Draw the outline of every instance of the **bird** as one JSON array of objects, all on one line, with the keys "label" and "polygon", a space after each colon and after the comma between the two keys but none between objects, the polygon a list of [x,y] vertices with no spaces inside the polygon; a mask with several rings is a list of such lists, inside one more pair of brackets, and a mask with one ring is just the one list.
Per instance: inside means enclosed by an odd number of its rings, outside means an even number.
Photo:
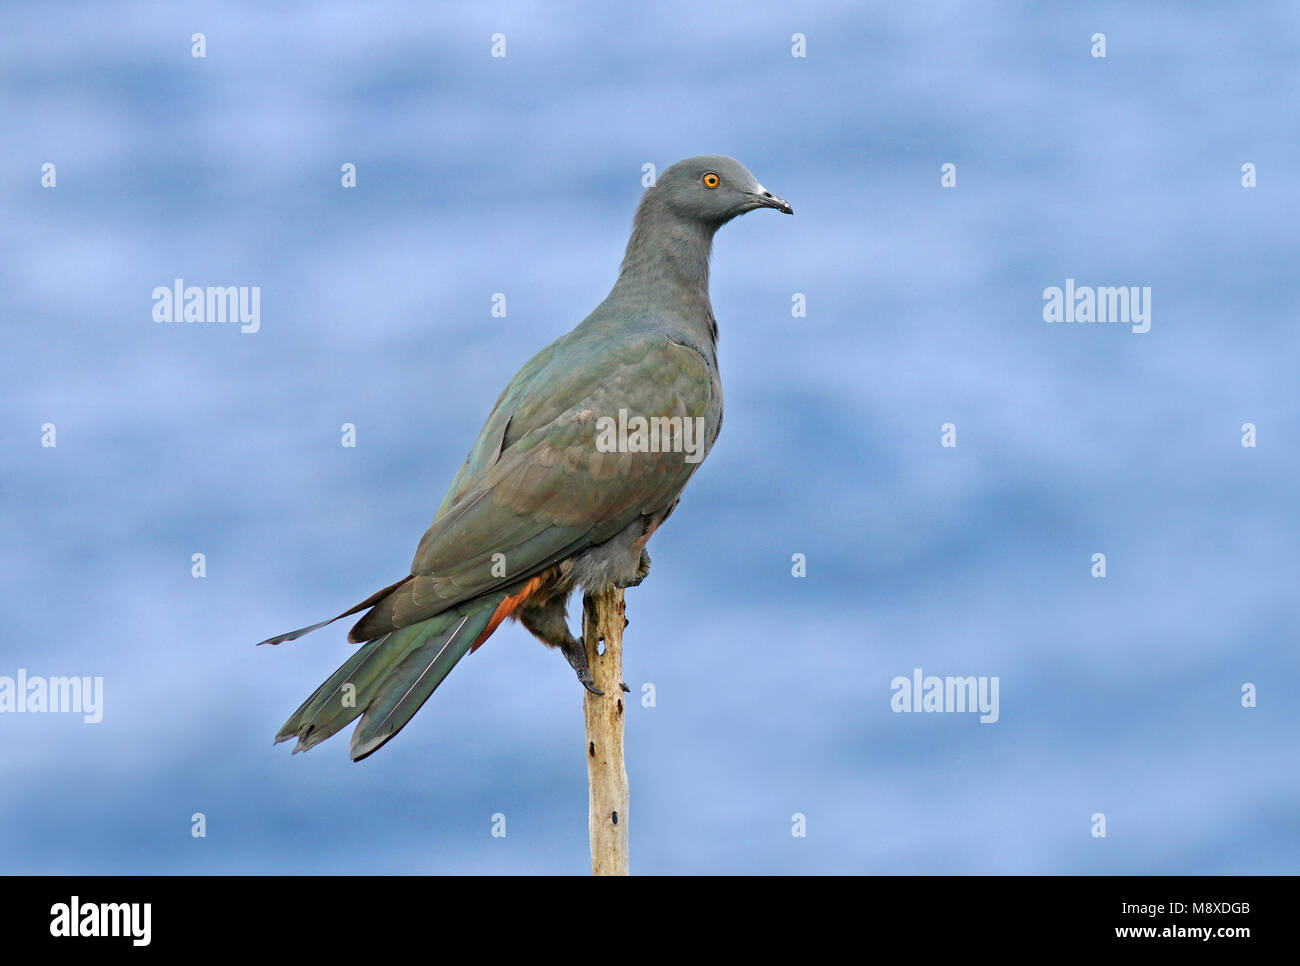
[{"label": "bird", "polygon": [[484,643],[505,619],[516,620],[544,644],[561,652],[586,690],[598,694],[583,644],[568,628],[567,603],[576,588],[591,593],[640,585],[650,570],[647,542],[678,504],[682,491],[716,441],[723,419],[723,397],[717,359],[718,326],[709,297],[709,269],[714,235],[725,223],[758,208],[793,214],[791,205],[762,186],[744,164],[725,155],[701,155],[677,162],[663,171],[642,194],[616,281],[606,298],[576,327],[535,354],[506,385],[417,547],[409,573],[337,616],[260,642],[276,646],[358,613],[347,640],[362,645],[285,722],[274,741],[298,740],[293,753],[309,750],[359,718],[348,749],[354,762],[373,754],[404,727],[459,661]]}]

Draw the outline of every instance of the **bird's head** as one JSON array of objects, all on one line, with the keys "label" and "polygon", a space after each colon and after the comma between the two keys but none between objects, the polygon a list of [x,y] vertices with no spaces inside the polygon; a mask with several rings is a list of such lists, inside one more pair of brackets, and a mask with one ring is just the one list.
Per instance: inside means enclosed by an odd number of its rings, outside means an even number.
[{"label": "bird's head", "polygon": [[701,155],[677,162],[660,174],[652,190],[666,207],[679,216],[699,221],[715,228],[746,212],[761,208],[771,208],[787,214],[793,214],[793,209],[786,201],[764,188],[744,165],[733,158],[720,155]]}]

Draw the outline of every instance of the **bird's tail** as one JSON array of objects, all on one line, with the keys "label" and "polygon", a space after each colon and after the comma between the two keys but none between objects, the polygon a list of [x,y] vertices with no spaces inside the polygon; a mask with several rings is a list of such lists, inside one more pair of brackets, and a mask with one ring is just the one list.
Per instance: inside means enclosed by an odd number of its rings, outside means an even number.
[{"label": "bird's tail", "polygon": [[277,743],[297,737],[296,753],[311,748],[362,716],[350,742],[351,759],[360,761],[383,745],[408,722],[462,657],[494,630],[508,594],[501,592],[476,598],[420,623],[398,629],[362,645],[355,654],[328,678],[289,718],[276,736]]}]

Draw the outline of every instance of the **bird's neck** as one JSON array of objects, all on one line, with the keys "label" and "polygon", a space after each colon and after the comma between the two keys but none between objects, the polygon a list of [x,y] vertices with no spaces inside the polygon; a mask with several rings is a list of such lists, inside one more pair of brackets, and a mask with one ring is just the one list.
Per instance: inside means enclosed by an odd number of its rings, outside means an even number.
[{"label": "bird's neck", "polygon": [[709,299],[709,265],[712,242],[716,228],[678,215],[659,200],[652,189],[644,197],[637,211],[618,279],[608,298],[619,303],[647,306],[661,321],[686,328],[687,332],[711,343],[716,340],[716,328]]}]

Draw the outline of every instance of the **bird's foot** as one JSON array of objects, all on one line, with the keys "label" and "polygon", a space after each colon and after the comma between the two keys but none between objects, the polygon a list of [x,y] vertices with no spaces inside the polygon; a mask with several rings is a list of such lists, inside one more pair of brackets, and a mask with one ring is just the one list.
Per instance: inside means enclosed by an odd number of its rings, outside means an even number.
[{"label": "bird's foot", "polygon": [[595,682],[588,663],[585,646],[582,641],[570,635],[567,641],[561,645],[562,652],[586,690],[595,695],[599,696],[605,694],[602,690],[596,687]]},{"label": "bird's foot", "polygon": [[651,559],[647,551],[642,548],[635,576],[627,581],[615,582],[614,587],[621,589],[639,586],[648,575],[651,564]]}]

